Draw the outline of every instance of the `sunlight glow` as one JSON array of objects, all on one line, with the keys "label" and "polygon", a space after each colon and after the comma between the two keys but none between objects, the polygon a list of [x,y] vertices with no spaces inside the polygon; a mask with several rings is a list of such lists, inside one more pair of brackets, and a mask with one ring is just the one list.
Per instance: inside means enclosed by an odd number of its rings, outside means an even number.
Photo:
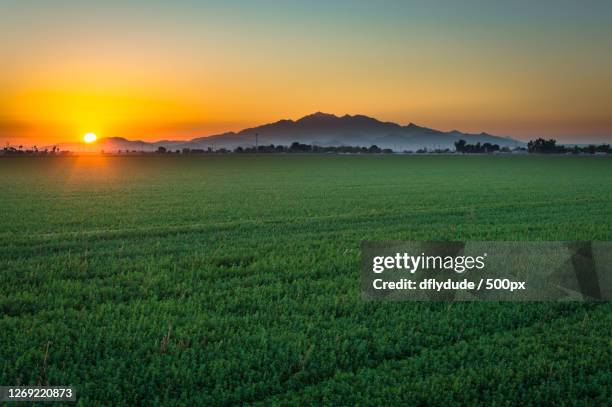
[{"label": "sunlight glow", "polygon": [[97,137],[94,133],[88,133],[84,135],[83,139],[85,143],[92,143],[96,141]]}]

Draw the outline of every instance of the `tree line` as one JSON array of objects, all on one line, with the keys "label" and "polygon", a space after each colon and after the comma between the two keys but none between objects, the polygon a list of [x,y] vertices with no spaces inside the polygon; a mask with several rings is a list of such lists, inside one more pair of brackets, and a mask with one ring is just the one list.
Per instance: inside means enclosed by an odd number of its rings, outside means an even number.
[{"label": "tree line", "polygon": [[36,146],[32,146],[31,148],[26,148],[22,145],[15,147],[8,145],[3,148],[0,152],[5,155],[49,155],[66,154],[70,152],[66,151],[61,151],[56,145],[49,149],[49,148],[40,149]]},{"label": "tree line", "polygon": [[578,146],[579,145],[570,146],[558,145],[555,139],[547,139],[540,138],[531,141],[527,144],[527,148],[530,153],[551,154],[565,154],[569,153],[578,154],[582,153],[589,154],[601,153],[608,154],[612,153],[609,144]]},{"label": "tree line", "polygon": [[[432,149],[422,148],[415,151],[405,150],[404,153],[415,153],[419,154],[430,153],[448,154],[453,153],[475,154],[525,152],[539,154],[611,154],[612,151],[609,144],[577,146],[579,145],[568,146],[557,144],[556,139],[547,139],[539,138],[528,142],[526,147],[518,147],[512,148],[487,142],[483,143],[469,144],[462,139],[454,143],[455,150],[448,148],[442,148]],[[173,150],[161,146],[153,153],[162,154],[220,154],[285,153],[317,153],[322,154],[326,153],[347,154],[388,154],[393,153],[392,149],[379,147],[375,144],[369,147],[355,146],[329,146],[325,147],[316,145],[294,142],[288,146],[274,144],[248,147],[237,147],[232,150],[224,148],[215,149],[211,147],[204,149],[185,148]],[[39,150],[36,146],[25,150],[22,145],[14,147],[8,145],[0,151],[0,155],[48,155],[71,154],[67,151],[61,151],[55,146],[50,149]],[[118,154],[143,154],[143,151],[118,150]]]},{"label": "tree line", "polygon": [[[185,148],[174,151],[184,154],[224,153],[246,154],[253,153],[355,153],[388,154],[394,151],[391,149],[383,149],[375,145],[369,147],[351,146],[338,146],[324,147],[316,145],[304,144],[297,142],[293,142],[290,146],[278,145],[273,144],[249,147],[237,147],[230,151],[224,148],[214,150],[210,147],[206,149],[195,149]],[[163,147],[159,147],[156,152],[162,154],[172,152]]]},{"label": "tree line", "polygon": [[526,151],[530,153],[541,154],[594,154],[599,153],[610,154],[612,151],[609,144],[579,146],[575,145],[571,146],[559,145],[555,139],[549,139],[538,138],[538,139],[529,141],[526,148],[522,147],[517,147],[512,150],[508,147],[501,147],[497,144],[485,143],[467,144],[465,140],[460,140],[455,143],[456,152],[467,153],[491,153],[499,151],[503,152],[518,151]]}]

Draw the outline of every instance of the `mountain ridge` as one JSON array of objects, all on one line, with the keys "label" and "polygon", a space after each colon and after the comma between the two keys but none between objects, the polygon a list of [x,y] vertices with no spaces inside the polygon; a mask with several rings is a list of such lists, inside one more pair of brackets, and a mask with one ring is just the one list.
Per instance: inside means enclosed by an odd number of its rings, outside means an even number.
[{"label": "mountain ridge", "polygon": [[[484,143],[498,144],[503,147],[512,147],[525,146],[524,142],[507,137],[502,137],[483,132],[478,134],[466,133],[456,130],[446,132],[417,125],[412,122],[404,126],[393,122],[385,122],[362,114],[338,116],[318,111],[295,120],[287,119],[248,128],[235,132],[228,132],[202,137],[197,137],[190,140],[164,140],[152,142],[115,137],[101,138],[96,143],[97,149],[110,152],[119,150],[140,151],[153,151],[161,146],[172,150],[185,148],[196,149],[220,148],[231,149],[238,147],[250,147],[255,145],[256,140],[259,145],[289,145],[294,142],[324,146],[368,146],[375,145],[381,148],[389,148],[396,151],[443,148],[453,149],[456,141],[463,139],[469,144]],[[83,150],[88,147],[80,143],[61,143],[54,146],[73,151]]]}]

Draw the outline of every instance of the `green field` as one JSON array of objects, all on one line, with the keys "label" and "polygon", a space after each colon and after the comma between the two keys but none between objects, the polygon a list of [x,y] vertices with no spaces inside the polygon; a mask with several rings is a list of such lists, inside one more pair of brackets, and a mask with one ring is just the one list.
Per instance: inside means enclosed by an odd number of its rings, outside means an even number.
[{"label": "green field", "polygon": [[278,404],[445,405],[456,403],[611,405],[612,401],[612,304],[604,303],[388,303],[363,301],[360,295],[359,246],[361,240],[612,240],[612,159],[604,157],[534,156],[328,156],[303,155],[163,157],[153,155],[128,157],[0,158],[0,385],[36,384],[71,385],[77,388],[79,405],[193,405]]}]

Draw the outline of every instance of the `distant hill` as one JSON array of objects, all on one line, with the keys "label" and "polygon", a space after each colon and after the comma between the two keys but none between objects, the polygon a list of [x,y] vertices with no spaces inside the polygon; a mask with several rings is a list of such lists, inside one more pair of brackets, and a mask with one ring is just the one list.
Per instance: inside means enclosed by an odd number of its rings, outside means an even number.
[{"label": "distant hill", "polygon": [[[153,151],[157,149],[156,143],[147,142],[138,140],[139,141],[131,141],[121,137],[110,137],[106,138],[100,138],[92,145],[77,142],[71,143],[61,143],[54,145],[57,147],[62,151],[71,151],[76,152],[93,151],[97,152],[101,150],[108,152],[115,152],[119,150],[126,151],[126,150],[133,151]],[[50,148],[54,146],[47,146],[46,148]],[[170,142],[175,144],[175,141]]]},{"label": "distant hill", "polygon": [[[132,141],[117,137],[100,139],[96,144],[96,149],[110,152],[120,150],[152,151],[161,146],[171,150],[186,148],[196,149],[219,148],[233,149],[239,146],[246,147],[254,146],[257,135],[259,145],[289,145],[294,142],[324,146],[367,146],[376,145],[382,148],[389,148],[396,151],[443,148],[453,148],[456,141],[463,139],[469,144],[482,143],[486,142],[510,147],[525,146],[523,142],[511,138],[495,136],[485,133],[473,134],[456,131],[445,132],[411,124],[404,126],[391,122],[385,122],[363,115],[349,115],[339,116],[318,112],[295,120],[284,120],[238,131],[197,138],[187,141],[179,141],[167,140],[156,142]],[[84,145],[77,143],[57,145],[63,150],[82,151]]]}]

